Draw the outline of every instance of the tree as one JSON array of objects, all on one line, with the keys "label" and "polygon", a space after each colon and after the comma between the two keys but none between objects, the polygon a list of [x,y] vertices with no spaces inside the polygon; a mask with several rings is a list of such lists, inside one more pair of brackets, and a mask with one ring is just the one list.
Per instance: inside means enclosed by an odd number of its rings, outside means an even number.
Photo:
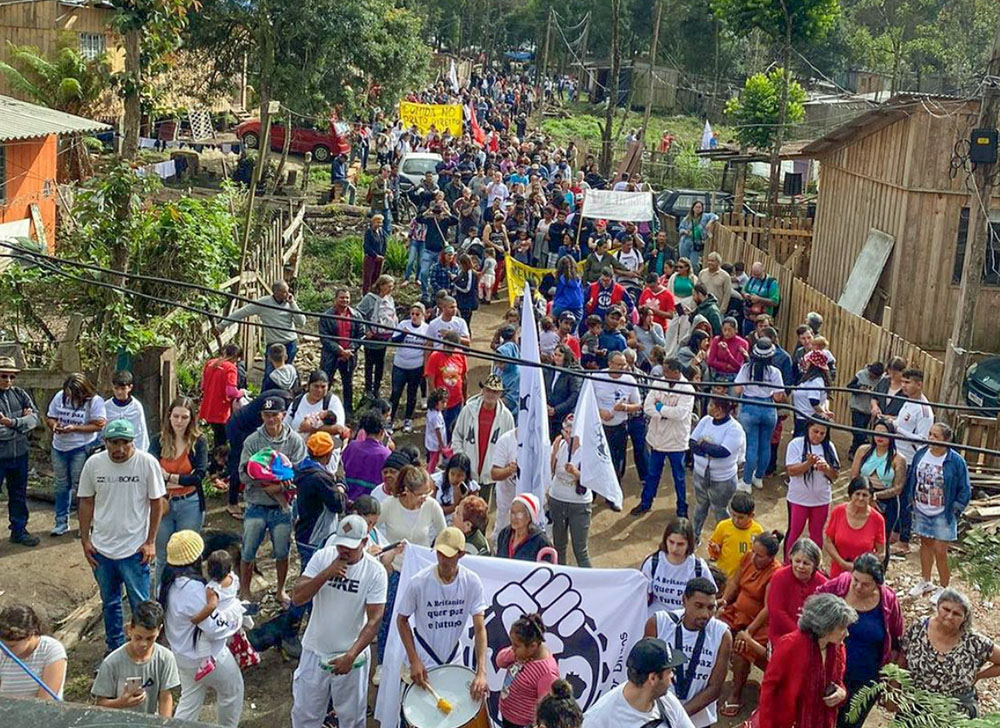
[{"label": "tree", "polygon": [[[78,49],[78,41],[72,36],[66,35],[59,38],[55,52],[47,58],[36,48],[8,43],[11,64],[0,61],[0,71],[7,79],[11,87],[35,103],[76,115],[87,117],[93,114],[110,77],[110,69],[106,56],[102,55],[92,60],[85,59]],[[66,156],[60,155],[59,175],[62,180],[80,180],[92,174],[93,170],[89,155],[80,134],[71,134],[68,141],[70,151]]]},{"label": "tree", "polygon": [[620,30],[619,26],[620,22],[622,0],[611,0],[611,66],[609,74],[609,87],[606,101],[607,105],[604,121],[601,127],[602,138],[599,162],[601,173],[606,177],[610,175],[613,162],[613,152],[612,137],[614,116],[618,105],[621,57]]},{"label": "tree", "polygon": [[[776,69],[767,74],[760,73],[749,76],[739,97],[732,98],[726,103],[725,113],[730,117],[736,128],[736,135],[741,147],[753,147],[759,149],[770,149],[774,142],[780,117],[780,102],[785,75],[781,69]],[[786,120],[788,124],[799,123],[804,117],[805,92],[796,81],[792,81],[788,93]]]},{"label": "tree", "polygon": [[777,201],[780,171],[780,149],[784,139],[787,124],[788,96],[790,85],[790,67],[792,62],[793,40],[803,41],[821,39],[831,28],[839,12],[839,0],[712,0],[712,12],[738,34],[759,30],[781,45],[784,81],[781,86],[778,121],[771,152],[770,168],[769,202],[773,208]]}]

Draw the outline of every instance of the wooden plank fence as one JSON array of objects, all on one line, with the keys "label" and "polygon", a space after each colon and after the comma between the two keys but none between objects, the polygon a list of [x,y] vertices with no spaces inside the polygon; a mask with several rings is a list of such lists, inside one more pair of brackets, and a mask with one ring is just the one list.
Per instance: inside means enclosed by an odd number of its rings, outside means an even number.
[{"label": "wooden plank fence", "polygon": [[788,218],[772,218],[733,212],[720,215],[720,222],[739,237],[758,248],[764,249],[763,242],[767,228],[770,227],[770,242],[768,251],[780,263],[790,268],[796,276],[804,280],[808,280],[809,261],[813,231],[813,219],[804,217]]},{"label": "wooden plank fence", "polygon": [[[902,356],[909,365],[923,370],[925,375],[925,395],[932,401],[938,399],[944,370],[943,362],[910,342],[872,322],[846,310],[795,275],[792,269],[780,263],[771,255],[752,244],[726,226],[720,226],[708,245],[709,249],[719,252],[725,262],[743,261],[748,271],[753,263],[762,262],[767,275],[775,278],[778,283],[781,300],[775,323],[782,344],[790,353],[796,344],[795,329],[804,322],[807,313],[814,311],[822,315],[824,321],[821,333],[829,341],[830,349],[837,359],[837,386],[844,386],[856,372],[872,361],[886,362],[893,356]],[[848,394],[836,393],[831,398],[831,406],[838,422],[849,423]]]}]

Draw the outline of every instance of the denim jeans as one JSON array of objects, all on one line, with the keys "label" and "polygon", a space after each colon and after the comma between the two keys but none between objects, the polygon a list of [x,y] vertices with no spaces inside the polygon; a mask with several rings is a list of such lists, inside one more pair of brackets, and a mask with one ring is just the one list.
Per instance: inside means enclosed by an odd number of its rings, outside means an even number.
[{"label": "denim jeans", "polygon": [[647,423],[645,417],[641,416],[630,416],[627,421],[627,430],[629,438],[632,442],[633,456],[639,481],[644,483],[648,470],[648,447],[646,443],[646,439]]},{"label": "denim jeans", "polygon": [[377,651],[379,664],[383,664],[385,655],[392,618],[393,610],[398,590],[400,578],[400,572],[396,571],[391,571],[388,576],[387,591],[384,615],[379,629]]},{"label": "denim jeans", "polygon": [[423,249],[420,254],[420,267],[418,275],[422,290],[425,297],[432,298],[436,291],[429,291],[429,273],[432,266],[439,256],[439,252],[430,251]]},{"label": "denim jeans", "polygon": [[740,408],[739,421],[746,433],[746,462],[744,467],[743,482],[750,485],[754,477],[762,479],[768,467],[771,453],[770,448],[771,437],[777,422],[777,413],[774,408],[765,404],[755,404],[752,399],[745,398]]},{"label": "denim jeans", "polygon": [[11,458],[0,458],[0,493],[5,482],[7,486],[10,529],[12,536],[18,536],[26,533],[28,520],[28,511],[26,499],[26,492],[28,476],[28,454],[26,453],[20,456]]},{"label": "denim jeans", "polygon": [[162,516],[156,540],[156,563],[154,584],[159,584],[166,564],[166,548],[168,540],[173,533],[183,530],[192,530],[200,533],[202,529],[204,520],[204,513],[200,507],[197,492],[182,498],[170,499],[168,512]]},{"label": "denim jeans", "polygon": [[383,221],[382,229],[387,239],[391,235],[392,229],[392,223],[393,221],[391,209],[388,205],[382,209]]},{"label": "denim jeans", "polygon": [[70,509],[73,496],[78,486],[82,469],[86,460],[86,445],[67,451],[62,451],[52,448],[51,453],[55,493],[55,526],[66,526],[68,522]]},{"label": "denim jeans", "polygon": [[647,508],[651,506],[653,500],[657,493],[659,484],[666,461],[669,460],[676,496],[676,512],[679,517],[687,517],[688,510],[686,498],[686,476],[684,466],[685,451],[669,452],[650,449],[647,476],[644,482],[641,498],[641,505]]},{"label": "denim jeans", "polygon": [[679,253],[681,257],[685,257],[689,259],[691,263],[691,272],[700,271],[700,258],[703,251],[694,251],[693,240],[690,236],[685,236],[681,238],[679,245]]},{"label": "denim jeans", "polygon": [[425,241],[411,241],[408,248],[407,255],[407,260],[404,271],[404,279],[409,280],[412,276],[414,280],[420,280],[420,263],[424,250]]},{"label": "denim jeans", "polygon": [[721,480],[707,479],[694,471],[692,478],[696,503],[693,516],[693,524],[696,542],[699,539],[710,508],[713,512],[717,523],[729,518],[728,504],[736,490],[738,477],[734,476],[728,480]]},{"label": "denim jeans", "polygon": [[270,532],[275,561],[280,561],[288,558],[290,547],[292,518],[290,510],[285,510],[277,506],[267,506],[252,504],[246,509],[244,519],[243,538],[241,556],[242,561],[249,563],[253,562],[267,532]]},{"label": "denim jeans", "polygon": [[150,594],[150,565],[141,563],[141,554],[137,553],[122,559],[109,559],[98,553],[94,555],[97,563],[94,573],[102,601],[106,646],[108,651],[113,651],[125,643],[122,601],[121,591],[124,586],[129,603],[130,610],[134,611],[139,603],[148,599]]},{"label": "denim jeans", "polygon": [[[298,347],[298,341],[296,340],[285,343],[287,363],[293,363]],[[266,382],[267,378],[274,369],[270,361],[267,356],[267,352],[265,348],[264,357],[265,368],[264,370],[263,381]],[[265,390],[269,387],[265,386]]]}]

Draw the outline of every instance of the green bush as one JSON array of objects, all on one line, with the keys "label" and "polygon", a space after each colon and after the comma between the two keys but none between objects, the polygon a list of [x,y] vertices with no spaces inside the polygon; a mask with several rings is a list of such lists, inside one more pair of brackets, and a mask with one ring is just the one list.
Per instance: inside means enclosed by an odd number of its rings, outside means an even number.
[{"label": "green bush", "polygon": [[363,237],[353,234],[335,238],[318,236],[308,238],[305,247],[305,254],[315,259],[315,273],[323,280],[348,283],[360,277],[362,269],[363,253]]},{"label": "green bush", "polygon": [[406,242],[395,237],[391,237],[388,242],[384,268],[385,272],[397,276],[401,276],[404,272],[407,259],[408,247]]}]

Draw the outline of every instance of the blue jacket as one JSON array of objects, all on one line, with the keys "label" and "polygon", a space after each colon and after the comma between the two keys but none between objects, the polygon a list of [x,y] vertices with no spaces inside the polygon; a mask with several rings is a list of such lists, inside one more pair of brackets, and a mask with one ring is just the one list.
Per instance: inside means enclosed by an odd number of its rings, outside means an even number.
[{"label": "blue jacket", "polygon": [[556,287],[556,292],[552,306],[553,311],[573,310],[582,312],[584,305],[584,295],[580,279],[569,280],[564,276],[559,276]]},{"label": "blue jacket", "polygon": [[776,345],[772,363],[781,373],[783,382],[787,386],[792,386],[793,382],[792,365],[792,361],[790,355],[781,347]]},{"label": "blue jacket", "polygon": [[307,545],[310,541],[313,529],[324,509],[336,514],[344,513],[346,509],[347,499],[343,491],[339,489],[337,480],[325,467],[308,456],[296,467],[295,482],[297,488],[298,518],[295,528],[296,540]]},{"label": "blue jacket", "polygon": [[[949,449],[943,465],[945,510],[943,514],[948,524],[952,525],[968,505],[971,498],[971,489],[968,469],[965,461],[955,450]],[[918,449],[908,470],[903,492],[901,533],[910,530],[916,483],[917,466],[928,452],[929,448],[925,446]]]}]

